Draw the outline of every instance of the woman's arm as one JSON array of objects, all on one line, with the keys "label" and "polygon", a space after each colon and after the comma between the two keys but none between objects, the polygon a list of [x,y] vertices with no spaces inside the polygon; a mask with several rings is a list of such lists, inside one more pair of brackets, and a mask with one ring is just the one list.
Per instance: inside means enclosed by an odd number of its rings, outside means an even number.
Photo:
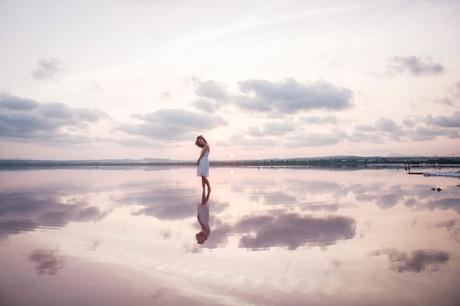
[{"label": "woman's arm", "polygon": [[209,150],[209,148],[210,147],[206,146],[202,148],[200,155],[197,161],[197,165],[198,165],[200,160],[203,156],[206,150]]},{"label": "woman's arm", "polygon": [[197,165],[198,164],[200,160],[203,156],[205,151],[205,147],[203,148],[202,149],[200,155],[197,161]]}]

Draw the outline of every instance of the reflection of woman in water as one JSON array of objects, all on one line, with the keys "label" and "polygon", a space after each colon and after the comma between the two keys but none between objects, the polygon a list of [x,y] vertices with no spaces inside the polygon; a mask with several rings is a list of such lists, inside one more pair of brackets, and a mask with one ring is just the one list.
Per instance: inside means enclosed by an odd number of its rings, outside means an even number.
[{"label": "reflection of woman in water", "polygon": [[[210,151],[210,147],[205,139],[201,134],[197,138],[195,143],[197,146],[202,148],[201,153],[197,161],[197,176],[201,176],[202,180],[202,204],[206,204],[205,203],[209,197],[210,191],[211,193],[211,188],[209,182],[207,178],[209,175],[209,165],[208,156]],[[208,188],[208,193],[205,197],[205,184]]]},{"label": "reflection of woman in water", "polygon": [[195,235],[198,243],[203,244],[207,239],[210,233],[209,218],[209,207],[208,203],[203,204],[199,203],[197,205],[197,218],[199,223],[201,227],[201,231]]}]

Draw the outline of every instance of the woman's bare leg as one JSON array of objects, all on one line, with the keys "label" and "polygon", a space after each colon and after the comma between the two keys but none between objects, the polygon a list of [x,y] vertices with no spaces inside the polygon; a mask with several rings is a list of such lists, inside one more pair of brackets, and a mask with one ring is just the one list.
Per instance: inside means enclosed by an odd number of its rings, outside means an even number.
[{"label": "woman's bare leg", "polygon": [[202,191],[205,192],[205,180],[206,178],[202,176],[201,179],[202,177]]},{"label": "woman's bare leg", "polygon": [[[204,204],[208,201],[211,190],[211,188],[208,179],[204,176],[202,176],[202,189],[203,187],[202,196],[202,204]],[[205,184],[208,188],[208,191],[207,195],[205,195]]]},{"label": "woman's bare leg", "polygon": [[205,196],[205,177],[202,176],[202,204],[205,204],[206,197]]},{"label": "woman's bare leg", "polygon": [[204,178],[206,186],[207,184],[208,190],[208,196],[210,194],[211,190],[210,184],[208,179],[205,177]]}]

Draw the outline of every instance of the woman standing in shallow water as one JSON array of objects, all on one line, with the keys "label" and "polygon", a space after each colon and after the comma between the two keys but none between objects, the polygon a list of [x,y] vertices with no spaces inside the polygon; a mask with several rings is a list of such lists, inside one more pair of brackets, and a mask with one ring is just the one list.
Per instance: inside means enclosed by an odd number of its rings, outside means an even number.
[{"label": "woman standing in shallow water", "polygon": [[[202,180],[202,204],[204,205],[207,201],[209,199],[209,195],[211,191],[211,187],[207,178],[209,175],[209,163],[208,156],[210,151],[210,147],[205,139],[202,135],[198,135],[195,144],[202,149],[199,157],[197,161],[197,176],[201,176]],[[208,193],[205,197],[205,184],[208,188]]]}]

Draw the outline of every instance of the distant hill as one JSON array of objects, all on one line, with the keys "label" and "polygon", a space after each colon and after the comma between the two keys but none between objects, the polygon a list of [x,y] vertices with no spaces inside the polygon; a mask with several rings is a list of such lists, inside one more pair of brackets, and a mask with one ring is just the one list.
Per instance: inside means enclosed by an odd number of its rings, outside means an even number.
[{"label": "distant hill", "polygon": [[[306,166],[331,167],[366,167],[371,166],[375,167],[382,166],[388,167],[393,166],[397,167],[406,165],[409,163],[413,166],[421,165],[444,166],[460,166],[460,157],[415,156],[405,156],[391,157],[373,156],[369,157],[344,155],[340,156],[308,157],[286,158],[278,158],[278,157],[262,159],[234,160],[210,160],[210,165],[221,166]],[[110,159],[88,160],[39,160],[17,159],[0,159],[0,167],[4,168],[25,167],[67,167],[84,166],[88,167],[111,166],[146,166],[177,165],[196,165],[196,160],[178,160],[159,158],[145,158],[143,159]]]},{"label": "distant hill", "polygon": [[105,159],[89,160],[91,159],[85,160],[42,160],[20,159],[0,159],[0,164],[7,163],[66,163],[70,164],[91,163],[91,164],[96,163],[116,163],[114,164],[123,163],[121,164],[128,163],[164,163],[173,162],[171,163],[179,162],[183,162],[185,161],[178,160],[159,158],[146,158],[142,159]]}]

